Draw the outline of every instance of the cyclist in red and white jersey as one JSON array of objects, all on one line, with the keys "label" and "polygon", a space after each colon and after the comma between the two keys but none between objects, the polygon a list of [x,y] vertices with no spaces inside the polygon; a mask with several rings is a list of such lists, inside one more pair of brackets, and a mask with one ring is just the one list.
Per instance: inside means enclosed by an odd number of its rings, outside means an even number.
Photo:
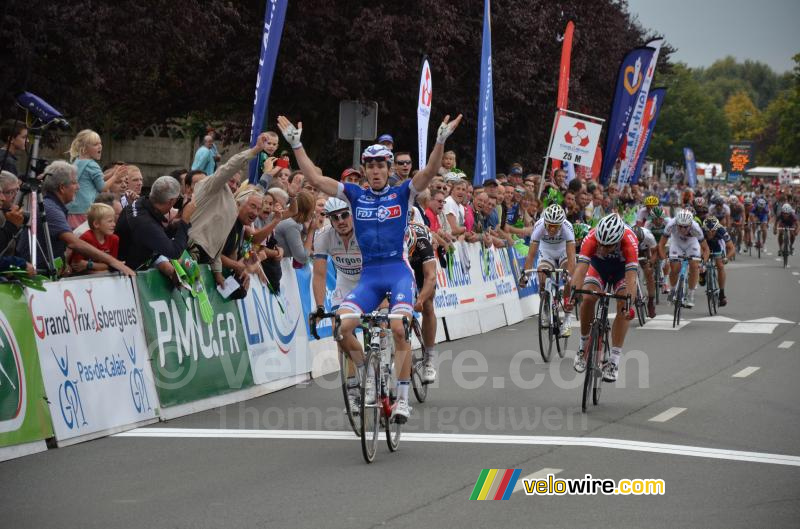
[{"label": "cyclist in red and white jersey", "polygon": [[[612,214],[603,218],[583,241],[572,283],[573,288],[581,288],[598,292],[604,291],[607,283],[613,283],[615,294],[623,296],[636,292],[638,276],[638,239],[632,230],[628,228],[618,214]],[[629,297],[627,301],[617,300],[617,314],[612,325],[611,336],[611,356],[603,362],[603,380],[610,382],[616,381],[619,367],[619,360],[630,320],[635,316]],[[573,368],[580,373],[585,371],[584,347],[589,335],[597,298],[593,296],[585,296],[580,307],[581,338],[579,350],[576,355]]]}]

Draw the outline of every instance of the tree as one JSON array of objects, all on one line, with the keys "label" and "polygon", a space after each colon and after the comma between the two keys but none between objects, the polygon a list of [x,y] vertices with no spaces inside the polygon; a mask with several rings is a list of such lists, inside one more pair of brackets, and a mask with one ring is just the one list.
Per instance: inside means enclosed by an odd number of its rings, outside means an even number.
[{"label": "tree", "polygon": [[758,160],[762,163],[779,166],[795,166],[800,165],[800,54],[796,54],[793,58],[796,64],[794,69],[793,86],[783,92],[774,100],[770,103],[765,112],[765,127],[762,141],[757,152]]},{"label": "tree", "polygon": [[737,141],[744,140],[756,140],[761,136],[764,126],[762,113],[756,107],[746,92],[742,91],[734,94],[729,97],[724,107],[724,112],[731,130],[732,139]]},{"label": "tree", "polygon": [[677,63],[670,74],[659,76],[659,83],[667,86],[667,91],[650,146],[650,157],[678,163],[683,160],[683,147],[693,147],[696,159],[706,161],[720,161],[725,159],[730,138],[730,128],[722,110],[704,90],[698,81],[694,78],[690,69],[685,64]]}]

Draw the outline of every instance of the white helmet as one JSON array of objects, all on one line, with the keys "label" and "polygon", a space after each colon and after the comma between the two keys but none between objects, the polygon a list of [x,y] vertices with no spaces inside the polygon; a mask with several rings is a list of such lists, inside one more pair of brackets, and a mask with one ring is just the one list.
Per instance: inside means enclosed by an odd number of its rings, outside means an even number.
[{"label": "white helmet", "polygon": [[372,161],[386,161],[388,166],[391,166],[393,162],[393,153],[385,146],[381,144],[375,144],[366,148],[363,152],[361,158],[362,164],[366,164],[367,160]]},{"label": "white helmet", "polygon": [[326,200],[324,206],[324,210],[325,214],[329,214],[336,211],[345,210],[349,210],[350,208],[349,204],[345,201],[337,197],[331,197]]},{"label": "white helmet", "polygon": [[597,226],[595,233],[597,242],[602,245],[611,245],[616,244],[622,239],[625,229],[625,225],[621,218],[616,214],[611,214],[601,219]]},{"label": "white helmet", "polygon": [[547,207],[543,213],[543,218],[545,223],[553,225],[559,225],[563,223],[566,219],[565,213],[563,209],[560,205],[556,204],[552,204]]},{"label": "white helmet", "polygon": [[794,213],[794,211],[790,203],[784,203],[781,208],[781,213],[789,215]]},{"label": "white helmet", "polygon": [[683,209],[677,212],[676,219],[676,224],[679,226],[687,226],[691,225],[693,221],[693,215],[689,210]]}]

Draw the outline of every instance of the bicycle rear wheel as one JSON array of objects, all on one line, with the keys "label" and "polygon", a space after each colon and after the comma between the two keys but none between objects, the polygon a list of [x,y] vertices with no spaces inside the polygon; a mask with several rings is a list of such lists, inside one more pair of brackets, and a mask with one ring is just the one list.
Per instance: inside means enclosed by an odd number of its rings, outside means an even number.
[{"label": "bicycle rear wheel", "polygon": [[660,304],[660,295],[662,287],[662,274],[661,261],[657,261],[656,266],[654,271],[655,293],[655,304]]},{"label": "bicycle rear wheel", "polygon": [[[381,419],[385,430],[387,444],[390,451],[393,452],[397,451],[399,446],[401,431],[401,423],[393,421],[390,416],[383,415]],[[390,391],[389,399],[392,404],[396,401],[396,395]],[[396,377],[392,377],[388,386],[396,386]]]},{"label": "bicycle rear wheel", "polygon": [[417,318],[412,318],[412,330],[420,344],[420,349],[412,352],[412,387],[416,398],[419,403],[425,402],[428,394],[428,388],[429,384],[424,382],[423,375],[426,361],[428,357],[422,335],[421,327]]},{"label": "bicycle rear wheel", "polygon": [[[362,454],[367,463],[373,462],[376,454],[380,425],[380,415],[381,411],[380,392],[381,383],[380,376],[380,355],[379,351],[370,351],[367,354],[365,365],[365,374],[364,381],[368,375],[374,380],[375,384],[375,401],[367,405],[365,392],[366,388],[366,384],[362,384],[361,393],[361,411],[362,423],[361,436]],[[367,374],[372,372],[372,376]]]},{"label": "bicycle rear wheel", "polygon": [[[349,356],[344,352],[339,350],[340,370],[340,376],[345,406],[345,411],[352,429],[356,436],[360,436],[362,427],[360,409],[352,409],[350,405],[348,382],[347,381],[351,368],[356,369]],[[358,388],[359,398],[361,393],[359,384]]]},{"label": "bicycle rear wheel", "polygon": [[[569,336],[563,336],[559,335],[555,337],[556,349],[558,354],[560,358],[564,358],[567,347]],[[564,317],[562,320],[559,315],[560,322],[558,328],[562,329],[565,323],[567,312],[564,313]]]},{"label": "bicycle rear wheel", "polygon": [[550,299],[549,292],[545,289],[540,296],[540,300],[538,328],[538,334],[540,349],[540,354],[545,362],[549,362],[551,357],[553,342]]}]

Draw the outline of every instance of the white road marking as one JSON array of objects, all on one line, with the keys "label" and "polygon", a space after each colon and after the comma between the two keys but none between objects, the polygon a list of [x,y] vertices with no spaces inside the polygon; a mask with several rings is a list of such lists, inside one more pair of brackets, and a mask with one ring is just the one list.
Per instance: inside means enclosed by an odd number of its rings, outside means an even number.
[{"label": "white road marking", "polygon": [[768,317],[757,319],[750,320],[746,320],[747,323],[768,323],[781,324],[785,323],[792,324],[795,322],[772,316],[774,317]]},{"label": "white road marking", "polygon": [[688,408],[677,407],[673,407],[649,419],[649,422],[659,422],[663,423],[673,418],[686,410]]},{"label": "white road marking", "polygon": [[[540,436],[500,435],[470,435],[403,432],[402,442],[415,442],[520,445],[597,447],[640,452],[658,453],[717,459],[755,462],[800,467],[800,456],[731,450],[724,449],[605,438]],[[360,441],[351,431],[266,430],[222,429],[153,428],[144,427],[116,434],[111,437],[134,438],[138,437],[161,438],[188,438],[211,439],[216,438],[243,439],[290,439]]]},{"label": "white road marking", "polygon": [[782,258],[777,258],[774,260],[778,262],[782,261]]},{"label": "white road marking", "polygon": [[795,342],[793,341],[785,341],[778,345],[778,348],[785,349],[787,349],[791,347]]},{"label": "white road marking", "polygon": [[774,254],[770,252],[766,252],[767,257],[768,256],[772,256]]},{"label": "white road marking", "polygon": [[771,334],[777,326],[777,324],[761,323],[737,323],[727,332],[732,333],[741,333],[764,334]]},{"label": "white road marking", "polygon": [[682,319],[678,326],[673,328],[672,323],[672,317],[669,321],[659,320],[654,319],[649,321],[643,326],[635,328],[642,330],[680,330],[691,322]]},{"label": "white road marking", "polygon": [[800,272],[794,271],[793,270],[792,275],[796,276],[800,275]]},{"label": "white road marking", "polygon": [[544,468],[540,470],[522,478],[518,480],[513,490],[512,494],[524,490],[524,481],[529,480],[536,480],[545,479],[550,474],[556,475],[563,471],[563,469],[549,468]]},{"label": "white road marking", "polygon": [[759,367],[749,366],[736,373],[732,375],[732,377],[737,378],[743,378],[747,377],[761,368]]},{"label": "white road marking", "polygon": [[717,316],[698,318],[691,321],[698,322],[716,322],[733,323],[737,323],[740,321],[735,319],[723,316],[717,315]]}]

